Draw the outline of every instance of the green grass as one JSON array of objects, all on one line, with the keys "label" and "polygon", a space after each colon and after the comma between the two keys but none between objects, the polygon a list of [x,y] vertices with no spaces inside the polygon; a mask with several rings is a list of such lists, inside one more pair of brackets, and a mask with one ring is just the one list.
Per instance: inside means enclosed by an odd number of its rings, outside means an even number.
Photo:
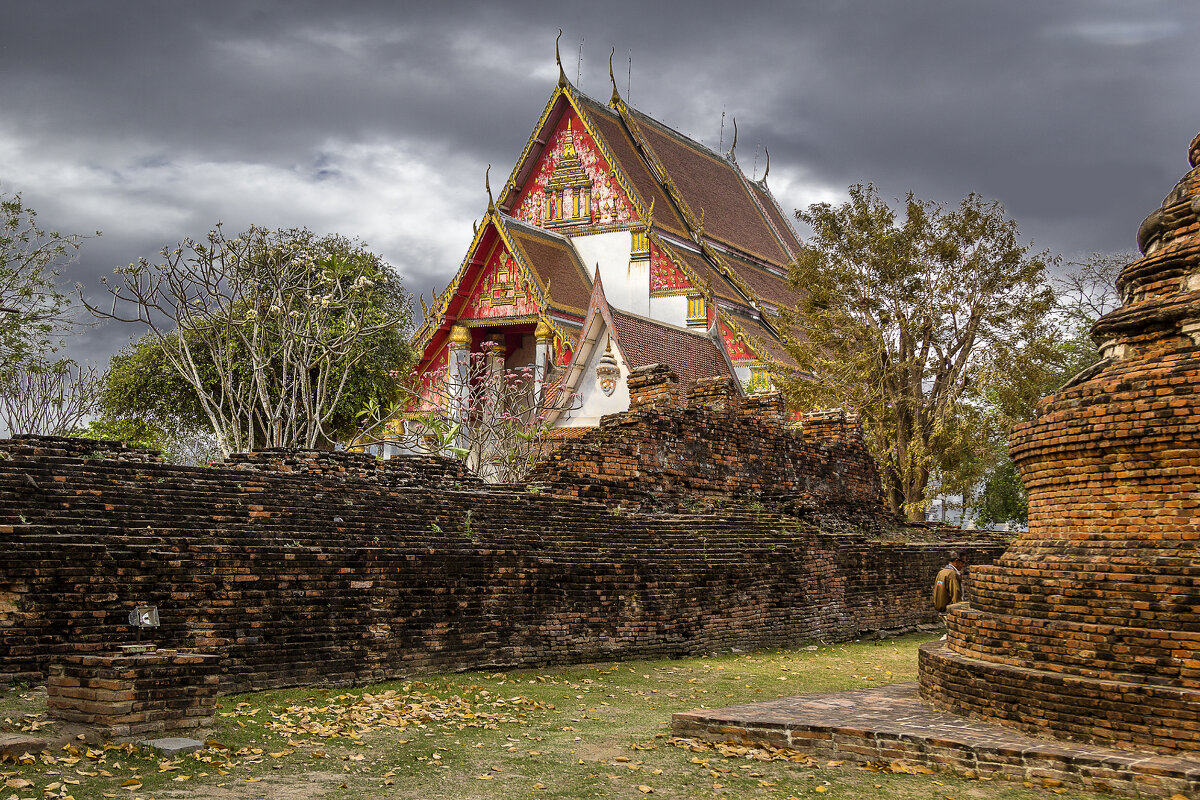
[{"label": "green grass", "polygon": [[[221,698],[218,718],[204,751],[165,761],[146,750],[128,747],[79,747],[35,756],[25,764],[0,763],[0,798],[210,798],[421,798],[425,800],[468,798],[704,798],[840,797],[845,798],[1092,798],[1100,795],[1045,790],[1012,783],[960,779],[947,775],[895,774],[870,771],[851,765],[736,748],[692,748],[672,742],[668,726],[672,712],[915,679],[916,647],[928,636],[691,659],[612,663],[501,673],[442,674],[354,689],[295,689]],[[15,688],[0,695],[0,712],[9,731],[31,726],[45,708],[40,692]]]}]

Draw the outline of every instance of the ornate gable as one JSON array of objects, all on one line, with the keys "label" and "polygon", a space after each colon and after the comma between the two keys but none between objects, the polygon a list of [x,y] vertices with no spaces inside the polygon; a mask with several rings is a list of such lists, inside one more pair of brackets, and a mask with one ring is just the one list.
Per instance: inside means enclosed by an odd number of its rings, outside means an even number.
[{"label": "ornate gable", "polygon": [[652,238],[649,243],[650,259],[650,292],[661,295],[678,294],[698,291],[692,282],[683,271],[661,247]]},{"label": "ornate gable", "polygon": [[718,316],[717,322],[718,332],[731,360],[735,362],[759,362],[759,358],[746,341],[745,336],[726,321],[722,316]]},{"label": "ornate gable", "polygon": [[637,218],[634,205],[620,184],[613,165],[604,158],[596,142],[572,107],[568,107],[559,120],[517,198],[512,213],[514,217],[535,225],[549,227],[590,224],[595,225],[634,222]]},{"label": "ornate gable", "polygon": [[530,288],[523,278],[512,255],[502,239],[497,237],[476,282],[472,288],[470,294],[459,315],[460,320],[537,316],[540,310],[533,298]]}]

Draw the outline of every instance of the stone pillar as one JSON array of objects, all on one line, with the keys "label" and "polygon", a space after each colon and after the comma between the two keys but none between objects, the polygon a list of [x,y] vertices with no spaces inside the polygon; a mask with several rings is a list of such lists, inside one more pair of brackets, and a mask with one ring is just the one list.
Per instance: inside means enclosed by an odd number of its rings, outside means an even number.
[{"label": "stone pillar", "polygon": [[1092,338],[1103,347],[1104,360],[1072,379],[1056,394],[1039,403],[1034,419],[1013,431],[1011,450],[1030,495],[1030,526],[996,564],[969,570],[969,603],[950,607],[947,641],[923,646],[920,663],[921,692],[934,706],[1044,735],[1123,748],[1200,755],[1200,366],[1200,348],[1189,327],[1200,318],[1200,290],[1193,282],[1200,269],[1200,135],[1189,148],[1192,168],[1142,226],[1137,239],[1145,256],[1123,268],[1116,286],[1124,304],[1094,325]]},{"label": "stone pillar", "polygon": [[461,422],[467,407],[469,384],[469,368],[471,337],[470,330],[463,326],[454,326],[450,333],[448,351],[447,372],[446,376],[448,401],[450,406],[448,410],[451,418]]},{"label": "stone pillar", "polygon": [[665,364],[652,364],[632,370],[627,379],[627,386],[630,397],[630,411],[665,411],[678,409],[682,406],[678,376]]},{"label": "stone pillar", "polygon": [[544,320],[539,320],[534,332],[535,342],[535,382],[534,387],[536,404],[540,404],[543,399],[545,381],[553,362],[553,331]]}]

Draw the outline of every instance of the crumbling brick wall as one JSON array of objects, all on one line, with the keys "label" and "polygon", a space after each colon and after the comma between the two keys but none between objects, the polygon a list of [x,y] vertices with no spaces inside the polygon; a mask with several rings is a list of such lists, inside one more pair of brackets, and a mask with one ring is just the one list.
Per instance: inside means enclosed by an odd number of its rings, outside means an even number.
[{"label": "crumbling brick wall", "polygon": [[701,500],[785,505],[791,509],[878,515],[884,512],[878,470],[864,443],[858,419],[841,411],[817,413],[789,423],[780,394],[742,397],[734,380],[717,378],[700,379],[685,397],[680,392],[677,377],[661,364],[636,369],[629,377],[630,411],[605,417],[598,428],[559,446],[529,479],[557,494],[615,504],[654,508]]},{"label": "crumbling brick wall", "polygon": [[[836,501],[823,510],[813,502],[832,473],[811,484],[801,515],[785,505],[726,503],[708,513],[638,513],[569,496],[575,472],[539,488],[486,487],[471,481],[457,463],[435,458],[376,460],[361,454],[266,451],[214,468],[182,467],[106,442],[25,438],[0,443],[0,677],[42,678],[51,662],[67,654],[103,653],[129,640],[128,610],[136,605],[157,604],[163,624],[152,636],[156,644],[221,654],[223,691],[302,684],[363,682],[430,671],[688,655],[726,648],[772,647],[803,641],[848,639],[874,629],[903,629],[935,620],[927,592],[949,546],[879,539],[907,534],[870,504],[853,520]],[[837,453],[810,428],[786,446],[768,441],[757,454],[761,461],[803,453],[819,466],[821,451]],[[626,426],[634,440],[664,443],[659,418],[642,418],[650,433],[636,435],[637,423]],[[1005,544],[993,538],[976,546],[980,562],[997,558]],[[685,412],[706,421],[721,413],[743,414],[734,404],[704,413],[692,403]],[[754,467],[764,488],[773,486],[766,465]],[[770,413],[782,421],[782,409],[767,401]],[[729,445],[718,436],[712,453]],[[820,420],[840,432],[843,423]]]}]

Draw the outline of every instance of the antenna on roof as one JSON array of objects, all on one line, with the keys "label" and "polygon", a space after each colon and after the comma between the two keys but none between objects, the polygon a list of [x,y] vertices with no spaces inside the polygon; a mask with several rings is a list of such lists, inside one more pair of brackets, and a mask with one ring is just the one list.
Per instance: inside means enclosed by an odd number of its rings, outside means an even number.
[{"label": "antenna on roof", "polygon": [[723,150],[723,140],[724,128],[726,113],[726,107],[723,105],[721,117],[720,128],[720,136],[719,151]]},{"label": "antenna on roof", "polygon": [[757,162],[761,145],[756,145],[755,157],[754,158],[752,172],[752,180],[756,179]]},{"label": "antenna on roof", "polygon": [[584,38],[580,39],[577,61],[577,73],[576,86],[580,85],[581,81],[582,50],[584,42]]},{"label": "antenna on roof", "polygon": [[562,29],[560,28],[556,37],[555,44],[555,56],[557,65],[559,69],[559,87],[565,87],[568,82],[564,72],[560,55],[559,44],[559,40],[562,34]]},{"label": "antenna on roof", "polygon": [[626,101],[628,103],[631,96],[631,92],[630,88],[631,78],[632,52],[629,48],[628,55],[627,84]]}]

